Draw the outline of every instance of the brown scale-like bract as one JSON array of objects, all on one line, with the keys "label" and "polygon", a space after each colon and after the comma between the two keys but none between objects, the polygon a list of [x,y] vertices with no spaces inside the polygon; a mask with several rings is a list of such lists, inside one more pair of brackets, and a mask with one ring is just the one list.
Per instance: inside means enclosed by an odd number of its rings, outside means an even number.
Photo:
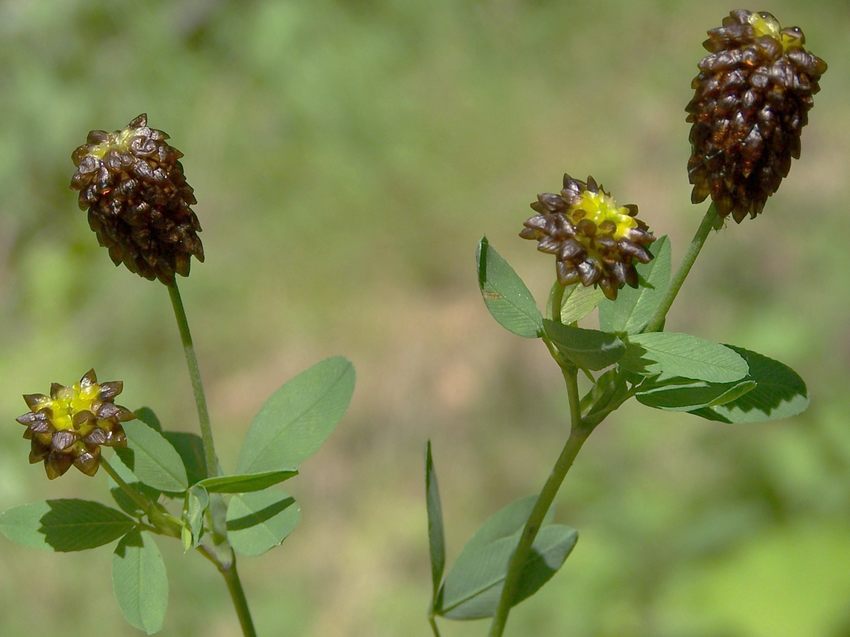
[{"label": "brown scale-like bract", "polygon": [[580,282],[584,286],[599,286],[608,299],[616,300],[619,289],[627,284],[635,289],[638,285],[638,274],[635,268],[635,262],[648,263],[653,257],[647,248],[655,239],[644,222],[636,218],[639,209],[633,204],[621,206],[590,176],[585,183],[565,174],[561,193],[542,193],[530,206],[537,213],[525,221],[519,237],[538,241],[538,250],[555,255],[557,277],[562,286]]},{"label": "brown scale-like bract", "polygon": [[771,13],[734,10],[723,20],[722,26],[708,31],[709,38],[702,44],[710,53],[699,62],[699,74],[691,81],[695,94],[686,108],[688,122],[692,123],[690,138],[692,151],[688,164],[689,181],[693,185],[692,200],[696,204],[710,196],[719,215],[741,221],[749,214],[753,218],[762,212],[767,198],[773,194],[789,171],[792,157],[799,158],[801,147],[800,136],[819,86],[818,81],[827,68],[826,62],[804,49],[805,38],[799,27],[783,28]]},{"label": "brown scale-like bract", "polygon": [[180,159],[182,153],[167,143],[168,135],[162,131],[148,127],[146,114],[142,114],[131,121],[126,128],[110,133],[100,130],[89,131],[87,142],[72,153],[72,160],[77,168],[70,185],[79,192],[79,208],[88,211],[88,221],[101,246],[106,247],[115,265],[124,264],[130,271],[150,280],[157,279],[166,285],[174,282],[175,274],[189,275],[191,256],[204,261],[203,245],[198,235],[201,226],[191,206],[197,203],[192,188],[186,181]]}]

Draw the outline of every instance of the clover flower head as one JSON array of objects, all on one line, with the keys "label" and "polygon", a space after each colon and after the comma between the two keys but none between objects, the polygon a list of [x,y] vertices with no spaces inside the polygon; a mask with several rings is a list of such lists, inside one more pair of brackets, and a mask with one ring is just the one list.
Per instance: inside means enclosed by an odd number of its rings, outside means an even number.
[{"label": "clover flower head", "polygon": [[653,258],[647,247],[655,240],[646,223],[636,217],[639,208],[633,204],[621,206],[590,176],[586,182],[575,179],[565,173],[561,193],[541,193],[531,207],[537,213],[525,221],[519,237],[538,241],[538,250],[556,255],[556,271],[559,282],[564,286],[580,282],[585,286],[599,286],[608,299],[617,299],[618,290],[627,284],[632,287],[638,287],[638,276],[634,262],[647,263]]},{"label": "clover flower head", "polygon": [[23,438],[31,440],[30,463],[43,462],[48,478],[54,479],[62,475],[73,465],[86,475],[93,476],[98,470],[100,463],[101,446],[120,447],[126,446],[127,441],[121,422],[134,419],[134,414],[124,407],[114,404],[114,398],[123,390],[123,382],[117,381],[98,383],[94,370],[89,370],[78,382],[70,386],[53,383],[49,394],[28,394],[23,397],[30,411],[17,418],[18,423],[26,426]]},{"label": "clover flower head", "polygon": [[813,107],[813,95],[819,91],[819,80],[828,67],[824,61],[806,50],[804,33],[797,27],[783,28],[771,13],[734,10],[724,19],[720,27],[710,30],[703,45],[710,53],[699,62],[699,74],[691,81],[695,94],[686,108],[688,122],[692,123],[690,138],[692,150],[688,165],[689,182],[693,185],[692,200],[696,204],[710,196],[720,216],[731,215],[736,222],[740,222],[749,214],[752,219],[761,213],[768,197],[772,195],[789,172],[792,158],[799,158],[801,150],[801,131],[808,121],[808,111]]},{"label": "clover flower head", "polygon": [[111,133],[101,130],[90,131],[86,143],[73,151],[72,160],[76,169],[71,181],[71,188],[79,191],[79,207],[88,211],[88,221],[100,244],[107,248],[110,258],[116,266],[122,263],[132,272],[150,280],[157,279],[166,284],[173,283],[176,274],[189,275],[191,256],[204,261],[203,246],[197,233],[201,231],[201,226],[191,206],[197,203],[192,188],[186,181],[180,160],[182,153],[167,143],[168,135],[147,125],[147,116],[141,113],[124,128]]}]

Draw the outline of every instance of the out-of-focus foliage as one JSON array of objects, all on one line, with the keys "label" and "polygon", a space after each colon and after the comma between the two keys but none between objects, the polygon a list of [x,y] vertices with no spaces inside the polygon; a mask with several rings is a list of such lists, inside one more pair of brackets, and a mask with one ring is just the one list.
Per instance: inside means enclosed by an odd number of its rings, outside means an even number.
[{"label": "out-of-focus foliage", "polygon": [[[67,185],[73,170],[69,155],[91,128],[117,129],[140,112],[171,135],[197,196],[207,259],[182,286],[206,380],[224,468],[232,471],[250,418],[273,388],[324,355],[344,352],[358,367],[358,390],[345,424],[303,469],[318,479],[292,484],[306,517],[281,550],[239,565],[261,634],[311,636],[425,634],[429,579],[420,460],[425,439],[431,437],[441,481],[449,560],[480,522],[513,499],[537,491],[565,435],[566,406],[547,353],[493,324],[478,295],[473,255],[478,238],[485,233],[543,299],[552,268],[517,237],[529,202],[563,172],[595,176],[625,201],[635,201],[656,233],[671,236],[675,265],[704,209],[688,204],[686,103],[706,32],[731,8],[720,2],[377,1],[292,3],[267,1],[41,2],[0,1],[0,352],[0,414],[0,509],[42,498],[89,497],[90,480],[72,475],[55,484],[21,461],[20,394],[53,379],[69,382],[88,366],[126,382],[123,404],[155,406],[166,428],[195,431],[191,395],[164,289],[109,265]],[[810,49],[831,64],[803,135],[803,155],[759,219],[712,236],[668,320],[668,327],[746,346],[792,365],[808,382],[813,405],[803,416],[778,423],[732,427],[633,405],[602,426],[586,446],[559,499],[556,521],[579,529],[580,539],[568,563],[539,594],[513,611],[509,628],[514,634],[589,637],[846,637],[850,630],[850,429],[846,390],[850,348],[846,248],[850,124],[849,19],[844,1],[805,5],[782,0],[768,7],[784,24],[800,24]],[[120,633],[126,630],[109,592],[88,587],[109,578],[109,551],[79,557],[19,550],[4,542],[0,581],[1,635]],[[237,629],[222,586],[202,561],[164,546],[174,580],[164,634],[232,635]],[[447,624],[446,637],[481,635],[484,624]]]}]

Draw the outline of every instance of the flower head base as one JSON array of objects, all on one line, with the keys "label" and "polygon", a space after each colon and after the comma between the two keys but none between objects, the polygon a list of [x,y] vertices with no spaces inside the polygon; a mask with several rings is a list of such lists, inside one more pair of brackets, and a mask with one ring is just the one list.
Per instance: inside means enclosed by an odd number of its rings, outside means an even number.
[{"label": "flower head base", "polygon": [[599,286],[607,298],[614,300],[623,284],[638,287],[638,276],[633,262],[647,263],[653,258],[647,248],[655,239],[644,222],[636,218],[638,211],[637,205],[619,206],[610,195],[589,176],[587,182],[574,179],[565,173],[561,193],[542,193],[531,206],[537,213],[524,222],[520,237],[538,241],[538,250],[556,255],[556,269],[559,282],[564,286],[580,282],[586,286]]},{"label": "flower head base", "polygon": [[204,261],[203,246],[198,236],[201,226],[190,206],[196,203],[192,188],[186,181],[179,159],[183,154],[167,143],[168,134],[147,126],[147,116],[143,113],[130,122],[126,128],[110,133],[100,130],[89,131],[87,142],[73,152],[72,159],[77,169],[71,181],[71,188],[79,191],[79,207],[88,211],[89,225],[116,265],[123,263],[130,271],[150,280],[157,279],[166,284],[172,283],[176,274],[189,275],[191,256]]},{"label": "flower head base", "polygon": [[68,387],[55,383],[51,385],[50,395],[38,394],[23,395],[30,411],[16,419],[26,427],[23,438],[31,440],[30,463],[43,461],[48,478],[53,479],[65,473],[72,464],[85,474],[93,476],[99,469],[101,446],[121,447],[126,446],[126,436],[120,423],[135,418],[132,412],[122,406],[114,404],[114,398],[124,389],[121,381],[98,383],[94,370],[89,370],[78,383]]},{"label": "flower head base", "polygon": [[692,201],[697,204],[710,195],[721,217],[731,215],[738,223],[749,214],[753,219],[762,211],[767,198],[775,192],[790,169],[791,159],[800,157],[800,134],[807,121],[807,111],[813,107],[813,95],[819,91],[819,79],[828,67],[824,61],[806,50],[804,33],[797,27],[783,29],[774,16],[767,12],[735,10],[723,20],[722,26],[708,32],[709,38],[702,44],[710,52],[699,64],[699,73],[691,83],[696,93],[687,107],[692,152],[688,164],[689,181],[693,186]]}]

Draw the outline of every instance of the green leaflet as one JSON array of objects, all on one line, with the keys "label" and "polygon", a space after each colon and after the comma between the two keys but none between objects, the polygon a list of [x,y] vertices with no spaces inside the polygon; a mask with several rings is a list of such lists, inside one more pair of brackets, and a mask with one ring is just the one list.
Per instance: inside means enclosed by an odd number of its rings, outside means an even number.
[{"label": "green leaflet", "polygon": [[128,623],[150,635],[160,631],[162,627],[168,602],[168,580],[165,565],[152,535],[134,530],[121,539],[113,554],[112,571],[113,591],[124,616]]},{"label": "green leaflet", "polygon": [[346,411],[354,390],[355,376],[354,368],[349,361],[341,357],[333,357],[318,363],[286,383],[269,397],[249,427],[240,455],[238,466],[238,473],[247,474],[268,471],[290,471],[297,468],[301,462],[316,452],[331,433]]},{"label": "green leaflet", "polygon": [[485,305],[495,320],[506,329],[519,336],[530,338],[538,337],[542,329],[542,318],[531,292],[509,264],[489,244],[487,238],[483,236],[476,250],[476,258],[479,286]]}]

